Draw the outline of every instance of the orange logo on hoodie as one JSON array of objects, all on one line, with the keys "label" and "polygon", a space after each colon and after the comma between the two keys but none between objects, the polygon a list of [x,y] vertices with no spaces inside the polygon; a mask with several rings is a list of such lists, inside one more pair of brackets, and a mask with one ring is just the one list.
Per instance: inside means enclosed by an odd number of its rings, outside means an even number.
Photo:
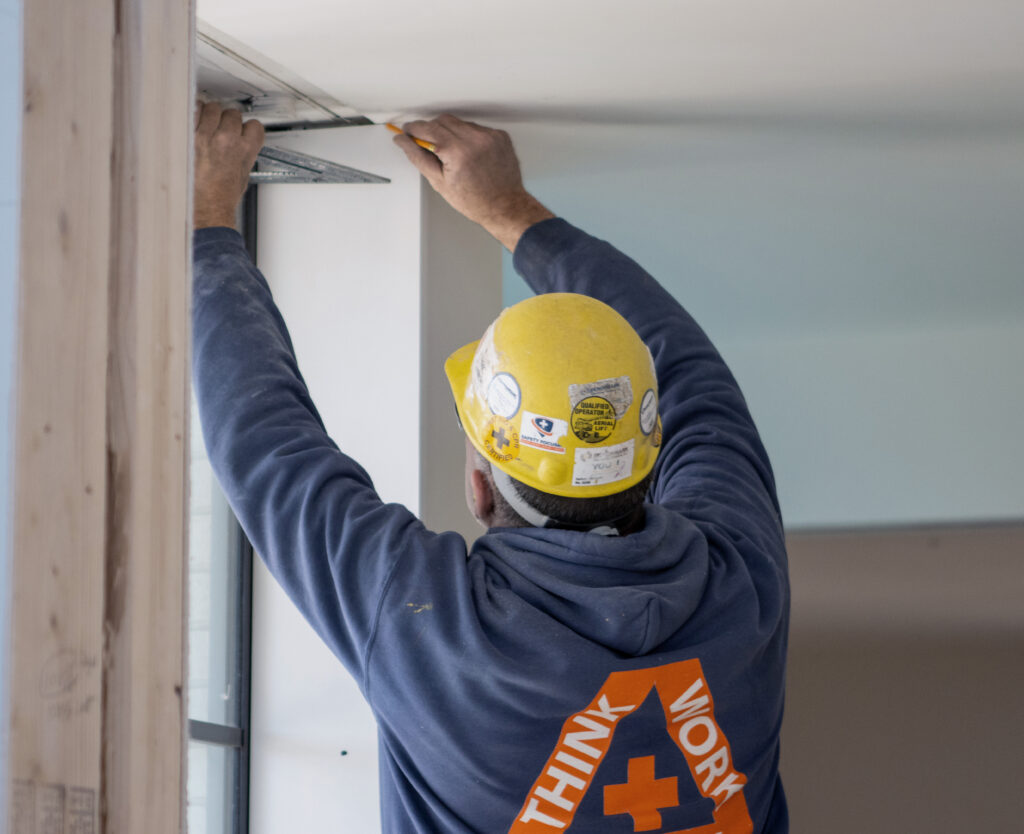
[{"label": "orange logo on hoodie", "polygon": [[[686,759],[691,774],[701,794],[714,801],[714,823],[669,834],[750,834],[753,828],[743,793],[746,778],[733,767],[731,747],[714,718],[714,702],[703,675],[699,660],[693,659],[648,669],[611,673],[588,707],[570,717],[564,722],[559,740],[528,795],[508,834],[547,834],[568,829],[610,746],[618,721],[638,709],[654,687],[664,710],[667,732]],[[635,832],[661,829],[661,810],[679,806],[677,777],[655,779],[654,756],[642,756],[629,759],[627,783],[604,786],[604,815],[629,814]]]}]

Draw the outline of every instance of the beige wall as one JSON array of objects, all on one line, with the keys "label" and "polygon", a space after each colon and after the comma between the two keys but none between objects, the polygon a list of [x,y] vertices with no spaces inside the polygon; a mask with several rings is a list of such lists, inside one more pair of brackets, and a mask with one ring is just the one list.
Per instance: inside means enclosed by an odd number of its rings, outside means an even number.
[{"label": "beige wall", "polygon": [[790,543],[794,603],[788,678],[787,711],[783,733],[782,770],[795,834],[946,834],[1019,832],[1024,818],[1024,794],[1020,783],[1024,760],[1024,525],[793,536]]}]

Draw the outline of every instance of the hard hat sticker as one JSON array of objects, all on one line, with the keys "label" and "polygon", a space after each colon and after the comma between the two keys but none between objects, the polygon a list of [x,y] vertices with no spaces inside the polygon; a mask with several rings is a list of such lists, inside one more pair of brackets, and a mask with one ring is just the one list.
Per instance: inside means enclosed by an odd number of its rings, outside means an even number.
[{"label": "hard hat sticker", "polygon": [[520,440],[523,445],[532,447],[559,454],[565,454],[565,448],[557,441],[568,433],[568,421],[538,415],[524,409],[520,426]]},{"label": "hard hat sticker", "polygon": [[584,399],[592,397],[600,397],[605,399],[613,406],[616,419],[621,419],[625,414],[633,400],[633,396],[630,378],[626,376],[616,377],[583,384],[573,384],[569,386],[570,407],[574,407]]},{"label": "hard hat sticker", "polygon": [[474,353],[470,371],[470,379],[466,391],[466,398],[471,396],[480,401],[481,405],[486,402],[489,385],[500,368],[500,363],[493,339],[494,324],[492,323],[485,332],[478,343]]},{"label": "hard hat sticker", "polygon": [[596,486],[615,482],[629,477],[632,473],[634,454],[634,439],[606,447],[598,447],[594,448],[582,447],[576,449],[573,473],[573,486]]},{"label": "hard hat sticker", "polygon": [[607,439],[612,433],[617,423],[614,407],[606,398],[597,396],[589,396],[579,401],[573,408],[570,420],[572,431],[581,440],[588,443],[597,443]]},{"label": "hard hat sticker", "polygon": [[642,399],[639,411],[639,422],[641,431],[645,435],[649,435],[653,429],[657,420],[657,398],[652,388],[648,389],[645,393]]},{"label": "hard hat sticker", "polygon": [[519,409],[521,396],[519,385],[512,375],[505,372],[501,372],[492,377],[488,386],[486,399],[491,412],[507,419],[514,416]]},{"label": "hard hat sticker", "polygon": [[518,457],[520,449],[520,441],[519,434],[512,423],[499,415],[495,415],[490,420],[481,439],[487,455],[497,462],[502,463],[510,462]]}]

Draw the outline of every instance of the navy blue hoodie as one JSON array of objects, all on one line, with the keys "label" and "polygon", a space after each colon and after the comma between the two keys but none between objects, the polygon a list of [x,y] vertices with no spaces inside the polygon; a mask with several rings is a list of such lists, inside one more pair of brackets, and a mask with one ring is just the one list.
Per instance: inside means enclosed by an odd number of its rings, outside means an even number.
[{"label": "navy blue hoodie", "polygon": [[555,218],[531,226],[513,253],[515,266],[536,292],[577,292],[603,300],[629,320],[651,350],[658,375],[664,438],[643,528],[623,538],[556,529],[492,529],[469,549],[459,534],[431,532],[405,507],[381,502],[367,473],[328,437],[299,372],[284,321],[236,232],[223,228],[199,229],[194,237],[194,377],[206,444],[217,476],[254,547],[303,614],[358,682],[379,723],[382,818],[384,832],[604,832],[723,833],[788,831],[787,810],[778,773],[789,599],[783,532],[770,463],[735,380],[707,337],[684,309],[639,266],[616,249]]}]

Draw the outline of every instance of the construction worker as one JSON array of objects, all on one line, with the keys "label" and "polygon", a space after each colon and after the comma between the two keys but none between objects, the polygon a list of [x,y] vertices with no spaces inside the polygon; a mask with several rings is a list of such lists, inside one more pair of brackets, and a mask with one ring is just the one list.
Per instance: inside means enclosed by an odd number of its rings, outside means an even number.
[{"label": "construction worker", "polygon": [[[443,198],[514,253],[514,265],[539,295],[504,311],[478,341],[453,353],[445,367],[466,441],[468,503],[488,531],[469,548],[458,534],[430,532],[409,510],[380,501],[367,474],[328,437],[298,370],[284,322],[232,224],[263,129],[215,105],[204,106],[196,129],[194,375],[204,434],[214,470],[254,547],[321,637],[358,682],[376,715],[380,737],[382,822],[384,832],[697,832],[786,832],[789,818],[778,772],[789,598],[783,531],[769,461],[735,380],[705,334],[677,302],[630,258],[554,216],[525,190],[509,136],[450,116],[410,123],[395,141]],[[433,143],[436,154],[415,145],[410,136]]]}]

